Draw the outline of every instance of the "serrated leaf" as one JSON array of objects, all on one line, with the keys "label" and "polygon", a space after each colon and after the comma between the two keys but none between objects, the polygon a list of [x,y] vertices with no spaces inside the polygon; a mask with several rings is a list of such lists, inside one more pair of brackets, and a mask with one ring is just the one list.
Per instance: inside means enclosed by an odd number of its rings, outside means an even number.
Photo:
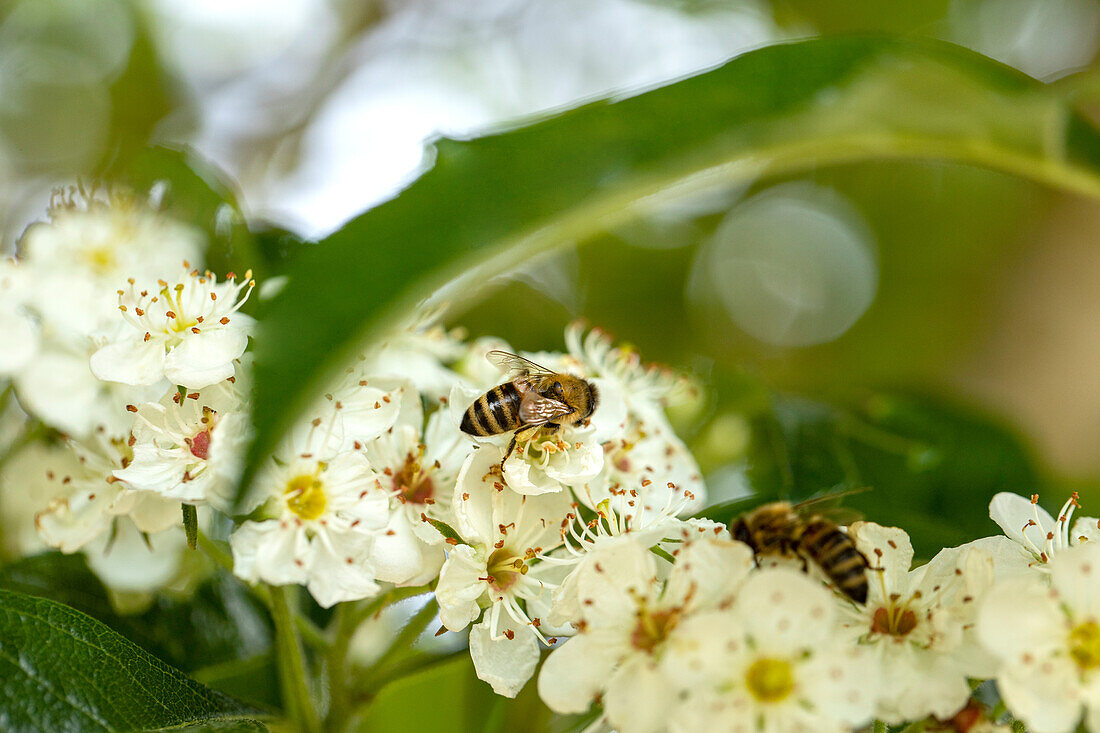
[{"label": "serrated leaf", "polygon": [[223,717],[258,716],[261,712],[197,683],[140,648],[103,624],[71,608],[46,599],[0,590],[0,680],[0,729],[10,731],[77,730],[86,731],[141,730],[210,722]]},{"label": "serrated leaf", "polygon": [[595,103],[521,128],[465,142],[443,139],[434,144],[434,166],[396,198],[366,213],[296,259],[289,284],[271,304],[257,339],[255,421],[258,429],[241,486],[247,486],[261,460],[324,381],[366,339],[376,336],[462,267],[467,271],[466,287],[449,291],[454,298],[471,297],[478,279],[519,262],[537,252],[584,240],[608,227],[630,221],[671,191],[679,195],[780,173],[857,160],[893,158],[950,160],[1007,171],[1069,190],[1100,196],[1100,134],[1040,83],[991,60],[949,44],[909,39],[832,37],[769,47],[747,54],[707,73],[628,99]]}]

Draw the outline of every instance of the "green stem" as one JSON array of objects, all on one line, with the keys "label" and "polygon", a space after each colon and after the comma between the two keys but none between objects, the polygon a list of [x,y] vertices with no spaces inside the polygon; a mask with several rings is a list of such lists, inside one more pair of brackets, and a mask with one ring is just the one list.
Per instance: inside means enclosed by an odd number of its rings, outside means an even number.
[{"label": "green stem", "polygon": [[376,661],[367,673],[363,686],[369,690],[377,689],[388,676],[388,672],[393,671],[386,669],[400,653],[410,650],[415,641],[433,620],[438,612],[438,605],[434,596],[411,618],[389,646]]},{"label": "green stem", "polygon": [[267,589],[271,602],[271,610],[276,632],[276,647],[280,686],[285,711],[298,730],[307,733],[319,733],[320,726],[311,697],[306,674],[305,660],[285,591],[283,587],[268,585]]}]

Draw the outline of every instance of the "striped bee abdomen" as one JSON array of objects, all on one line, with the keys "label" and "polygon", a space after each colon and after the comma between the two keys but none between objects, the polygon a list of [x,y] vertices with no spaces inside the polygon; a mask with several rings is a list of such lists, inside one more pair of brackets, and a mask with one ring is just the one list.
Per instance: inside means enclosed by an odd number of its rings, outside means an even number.
[{"label": "striped bee abdomen", "polygon": [[816,517],[807,522],[800,538],[800,546],[805,555],[813,559],[836,585],[839,590],[858,603],[866,602],[868,587],[866,572],[869,565],[865,557],[859,552],[851,538],[830,521]]},{"label": "striped bee abdomen", "polygon": [[522,394],[510,381],[497,386],[485,393],[469,406],[462,418],[461,429],[465,433],[478,436],[487,436],[515,430],[521,426],[519,419]]}]

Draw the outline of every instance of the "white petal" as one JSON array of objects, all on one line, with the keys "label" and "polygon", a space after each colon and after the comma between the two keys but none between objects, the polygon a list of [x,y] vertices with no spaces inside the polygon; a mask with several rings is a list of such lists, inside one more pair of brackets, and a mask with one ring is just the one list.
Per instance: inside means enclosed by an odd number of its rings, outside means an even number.
[{"label": "white petal", "polygon": [[672,688],[648,655],[632,655],[611,675],[604,698],[604,709],[609,721],[625,733],[659,733],[666,728],[668,715],[673,703]]},{"label": "white petal", "polygon": [[0,307],[0,344],[4,345],[0,352],[0,376],[12,376],[24,368],[30,361],[39,348],[39,336],[29,319],[18,313]]},{"label": "white petal", "polygon": [[737,615],[758,650],[781,656],[798,656],[803,650],[814,648],[828,637],[835,614],[833,597],[820,584],[799,571],[783,568],[764,568],[750,576],[740,590],[735,607]]},{"label": "white petal", "polygon": [[133,385],[152,385],[164,378],[165,356],[163,343],[156,339],[146,342],[135,338],[108,344],[98,349],[90,358],[90,367],[93,374],[101,380],[117,382]]},{"label": "white petal", "polygon": [[682,545],[676,554],[676,561],[671,572],[664,594],[665,599],[682,599],[674,602],[681,603],[690,599],[691,608],[711,608],[731,599],[754,566],[753,551],[742,543],[726,539],[703,537]]},{"label": "white petal", "polygon": [[[849,532],[861,552],[868,560],[872,568],[881,568],[887,594],[894,593],[905,594],[908,588],[908,575],[914,552],[908,536],[902,529],[881,526],[871,522],[856,522],[851,525]],[[879,587],[879,583],[871,583],[871,591],[873,596]]]},{"label": "white petal", "polygon": [[541,698],[552,711],[561,714],[583,713],[588,710],[592,701],[602,689],[619,660],[630,649],[600,634],[580,634],[553,650],[543,665],[538,678],[538,691]]},{"label": "white petal", "polygon": [[307,570],[301,560],[306,551],[306,540],[303,532],[294,527],[284,526],[276,519],[262,522],[246,521],[229,536],[234,563],[233,571],[238,577],[250,582],[264,581],[277,584],[305,583]]},{"label": "white petal", "polygon": [[72,435],[82,437],[88,434],[96,423],[102,422],[104,405],[100,398],[104,383],[95,377],[89,369],[87,357],[64,351],[44,350],[37,355],[16,379],[16,386],[21,404],[30,412],[48,424]]},{"label": "white petal", "polygon": [[182,531],[172,530],[148,535],[148,543],[131,521],[123,518],[116,523],[117,531],[112,539],[107,532],[84,549],[89,566],[108,587],[117,591],[145,593],[156,591],[170,582],[179,572],[186,549],[186,541]]},{"label": "white petal", "polygon": [[[478,678],[490,684],[495,693],[513,699],[530,678],[538,664],[539,652],[537,639],[528,627],[516,624],[505,612],[500,618],[501,628],[497,630],[502,636],[496,640],[492,640],[489,625],[485,620],[473,626],[470,631],[469,638],[470,655]],[[512,630],[514,637],[510,640],[503,633],[504,629]]]},{"label": "white petal", "polygon": [[826,645],[816,650],[812,660],[798,668],[799,685],[805,690],[806,697],[813,703],[815,711],[834,721],[853,727],[859,727],[869,722],[874,713],[876,700],[879,694],[878,683],[880,678],[875,659],[862,646],[842,646],[830,647]]},{"label": "white petal", "polygon": [[569,450],[554,455],[545,469],[547,476],[566,485],[579,484],[598,475],[604,467],[604,454],[602,445],[594,441],[584,441],[578,446],[571,446]]},{"label": "white petal", "polygon": [[428,552],[433,551],[432,557],[443,552],[438,548],[430,548],[418,539],[412,530],[407,514],[401,510],[393,512],[385,530],[376,536],[371,554],[376,576],[378,580],[400,584],[422,573],[428,558]]},{"label": "white petal", "polygon": [[577,595],[584,619],[593,625],[627,629],[632,628],[632,620],[636,613],[638,598],[651,598],[655,592],[656,570],[654,556],[644,547],[639,546],[629,534],[622,536],[620,541],[610,543],[590,553],[577,570]]},{"label": "white petal", "polygon": [[1025,654],[1040,654],[1057,647],[1063,642],[1065,618],[1050,590],[1038,578],[1027,577],[1018,579],[1009,579],[995,585],[987,594],[979,608],[977,629],[979,639],[986,648],[1010,664]]},{"label": "white petal", "polygon": [[456,529],[464,539],[487,546],[495,540],[497,529],[493,524],[492,493],[496,491],[491,470],[503,457],[503,450],[486,444],[473,452],[466,460],[457,478],[456,483],[453,507],[456,519]]},{"label": "white petal", "polygon": [[1076,544],[1084,542],[1095,542],[1100,543],[1100,520],[1094,517],[1080,517],[1075,521],[1070,535],[1071,541]]},{"label": "white petal", "polygon": [[598,405],[590,419],[594,432],[594,442],[601,443],[621,437],[627,421],[627,406],[620,389],[616,383],[610,380],[599,378],[589,379],[598,391]]},{"label": "white petal", "polygon": [[[1027,498],[1008,492],[1000,492],[994,496],[990,503],[989,510],[989,517],[1000,526],[1007,537],[1029,548],[1033,546],[1040,549],[1044,547],[1046,534],[1054,527],[1054,520],[1041,506],[1035,505]],[[1030,525],[1038,514],[1038,526]]]},{"label": "white petal", "polygon": [[963,706],[970,695],[970,688],[965,674],[957,667],[952,659],[935,650],[918,649],[910,645],[899,645],[888,642],[883,647],[884,652],[880,669],[882,673],[878,717],[891,724],[922,718],[930,714],[942,719],[949,719]]},{"label": "white petal", "polygon": [[1075,616],[1100,619],[1100,544],[1086,543],[1058,553],[1053,557],[1048,565],[1051,571],[1051,585],[1057,592],[1062,603],[1066,604]]},{"label": "white petal", "polygon": [[203,329],[199,334],[190,334],[164,358],[164,374],[172,383],[195,389],[206,387],[225,380],[234,374],[233,360],[239,358],[247,348],[248,338],[244,331],[236,328]]},{"label": "white petal", "polygon": [[359,600],[377,595],[380,589],[374,581],[374,570],[367,556],[372,537],[358,533],[330,531],[326,537],[315,536],[311,542],[307,561],[308,569],[307,589],[321,607],[328,608],[340,602]]},{"label": "white petal", "polygon": [[1010,712],[1025,723],[1033,733],[1069,733],[1074,730],[1081,715],[1081,693],[1075,666],[1068,658],[1045,657],[1032,660],[1029,664],[1012,664],[1004,666],[997,678],[998,688]]},{"label": "white petal", "polygon": [[133,502],[128,511],[129,516],[140,531],[153,533],[160,532],[180,524],[182,520],[181,505],[179,501],[167,498],[152,492],[136,491],[133,494]]},{"label": "white petal", "polygon": [[480,608],[477,602],[487,588],[485,582],[480,580],[487,572],[485,563],[470,546],[460,545],[452,548],[440,572],[439,579],[435,594],[440,607],[440,620],[450,631],[460,631],[480,615]]}]

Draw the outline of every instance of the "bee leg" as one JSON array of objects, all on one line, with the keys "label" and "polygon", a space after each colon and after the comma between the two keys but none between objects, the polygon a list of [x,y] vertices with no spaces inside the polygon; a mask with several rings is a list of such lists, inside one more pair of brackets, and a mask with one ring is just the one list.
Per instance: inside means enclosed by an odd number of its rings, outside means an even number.
[{"label": "bee leg", "polygon": [[502,470],[505,462],[511,455],[515,449],[517,441],[516,435],[514,432],[510,441],[507,449],[504,456],[501,461],[500,465]]}]

